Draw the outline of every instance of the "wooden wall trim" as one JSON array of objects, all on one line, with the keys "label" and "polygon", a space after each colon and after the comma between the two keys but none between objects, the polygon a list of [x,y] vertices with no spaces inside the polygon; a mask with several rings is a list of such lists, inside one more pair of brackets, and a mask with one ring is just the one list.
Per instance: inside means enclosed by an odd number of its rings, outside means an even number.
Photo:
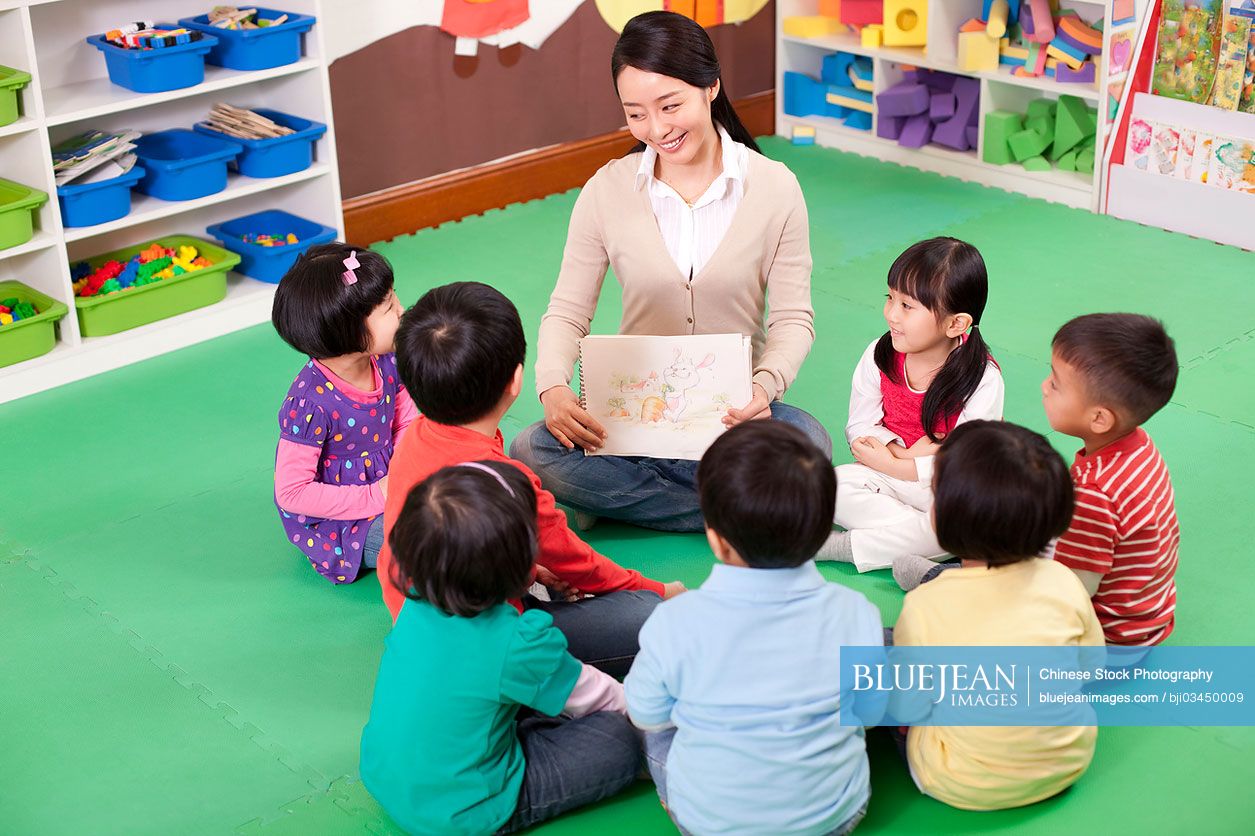
[{"label": "wooden wall trim", "polygon": [[[343,201],[346,240],[360,244],[373,243],[515,203],[536,199],[581,186],[608,160],[626,153],[634,143],[625,128],[614,132],[533,151],[504,160],[425,179]],[[775,133],[775,91],[767,91],[735,101],[733,105],[754,137]]]}]

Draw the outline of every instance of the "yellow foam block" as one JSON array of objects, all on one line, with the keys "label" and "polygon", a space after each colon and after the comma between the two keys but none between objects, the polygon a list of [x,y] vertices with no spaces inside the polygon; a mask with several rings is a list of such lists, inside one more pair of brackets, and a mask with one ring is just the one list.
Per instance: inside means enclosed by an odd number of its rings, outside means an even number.
[{"label": "yellow foam block", "polygon": [[786,36],[805,38],[815,38],[835,34],[841,30],[841,24],[837,19],[824,16],[795,16],[784,18],[783,23],[783,29]]},{"label": "yellow foam block", "polygon": [[958,52],[957,59],[960,69],[966,71],[992,71],[997,70],[999,57],[999,40],[991,37],[986,32],[963,32],[958,35]]},{"label": "yellow foam block", "polygon": [[986,29],[989,36],[995,38],[1001,38],[1006,34],[1009,11],[1009,5],[1007,0],[993,0],[990,6],[989,17]]},{"label": "yellow foam block", "polygon": [[807,126],[797,125],[792,128],[792,137],[816,137],[816,129],[811,126]]},{"label": "yellow foam block", "polygon": [[826,101],[831,104],[840,106],[869,113],[873,113],[873,108],[872,103],[840,95],[829,91],[826,96]]},{"label": "yellow foam block", "polygon": [[1003,40],[1000,46],[1000,54],[1009,58],[1027,61],[1029,52],[1027,47],[1011,44],[1009,41]]},{"label": "yellow foam block", "polygon": [[1074,70],[1079,70],[1083,63],[1083,59],[1079,60],[1053,46],[1047,46],[1047,55],[1061,61]]},{"label": "yellow foam block", "polygon": [[872,79],[860,79],[851,72],[850,77],[852,85],[857,89],[866,92],[874,92],[874,83]]},{"label": "yellow foam block", "polygon": [[876,48],[881,46],[883,42],[884,27],[881,25],[871,24],[862,28],[861,33],[861,45],[865,48]]},{"label": "yellow foam block", "polygon": [[927,46],[928,0],[884,0],[883,40],[884,46]]}]

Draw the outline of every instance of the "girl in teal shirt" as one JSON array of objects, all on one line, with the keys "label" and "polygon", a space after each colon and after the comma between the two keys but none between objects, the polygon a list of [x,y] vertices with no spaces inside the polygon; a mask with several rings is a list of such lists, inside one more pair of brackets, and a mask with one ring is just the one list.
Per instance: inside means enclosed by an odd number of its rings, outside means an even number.
[{"label": "girl in teal shirt", "polygon": [[525,591],[537,551],[535,493],[523,473],[502,462],[471,462],[439,470],[411,491],[390,536],[397,587],[408,590],[407,599],[388,638],[360,748],[363,783],[398,824],[415,834],[480,834],[512,832],[619,792],[636,778],[641,756],[637,737],[625,715],[622,685],[605,674],[580,662],[567,652],[567,641],[544,610],[517,611],[506,602]]}]

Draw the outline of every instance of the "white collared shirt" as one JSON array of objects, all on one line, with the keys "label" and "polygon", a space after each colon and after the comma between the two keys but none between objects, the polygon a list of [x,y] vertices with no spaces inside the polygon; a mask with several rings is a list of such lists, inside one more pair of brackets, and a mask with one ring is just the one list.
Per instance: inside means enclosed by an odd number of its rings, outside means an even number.
[{"label": "white collared shirt", "polygon": [[654,172],[657,150],[646,146],[636,175],[635,189],[647,186],[653,212],[667,249],[682,275],[691,277],[697,275],[709,260],[723,239],[743,196],[749,150],[746,146],[731,139],[728,133],[720,125],[718,132],[721,141],[722,171],[691,208],[673,188],[655,177]]}]

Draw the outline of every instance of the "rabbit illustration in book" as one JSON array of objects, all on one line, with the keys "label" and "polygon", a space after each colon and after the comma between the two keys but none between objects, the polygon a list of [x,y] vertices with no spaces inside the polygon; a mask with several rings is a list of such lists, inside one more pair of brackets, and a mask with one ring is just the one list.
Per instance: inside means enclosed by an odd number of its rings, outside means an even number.
[{"label": "rabbit illustration in book", "polygon": [[683,355],[681,350],[677,348],[672,364],[663,371],[665,406],[662,417],[676,424],[689,406],[688,393],[701,382],[701,370],[713,367],[715,359],[714,354],[707,354],[699,364],[695,365],[690,357]]}]

